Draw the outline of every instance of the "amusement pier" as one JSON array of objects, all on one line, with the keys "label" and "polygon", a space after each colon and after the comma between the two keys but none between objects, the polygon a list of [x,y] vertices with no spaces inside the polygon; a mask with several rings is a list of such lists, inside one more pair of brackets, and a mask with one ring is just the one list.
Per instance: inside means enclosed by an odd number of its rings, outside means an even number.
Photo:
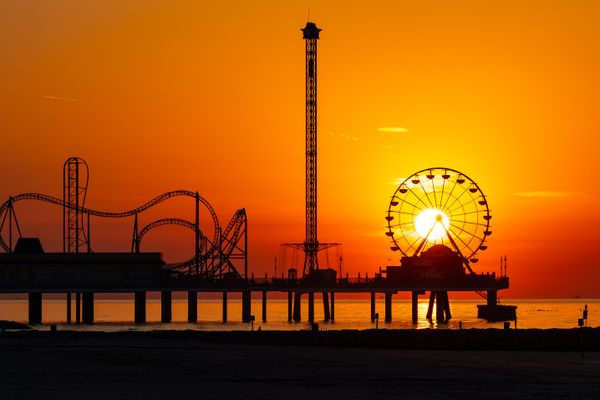
[{"label": "amusement pier", "polygon": [[[505,258],[500,275],[475,272],[479,252],[486,250],[488,238],[492,233],[490,225],[491,216],[487,199],[476,182],[460,171],[445,167],[431,167],[420,170],[401,182],[392,196],[385,214],[386,234],[391,244],[389,250],[399,257],[399,265],[373,266],[379,272],[351,278],[319,255],[341,244],[333,242],[319,242],[317,232],[317,44],[321,30],[311,21],[302,30],[306,51],[306,235],[303,242],[282,244],[282,249],[300,254],[295,264],[288,265],[280,276],[255,277],[248,269],[248,234],[246,209],[240,208],[223,227],[211,204],[197,191],[177,190],[162,194],[136,208],[120,212],[99,211],[86,206],[89,168],[83,158],[69,157],[63,167],[63,198],[37,193],[23,193],[9,197],[0,207],[0,246],[4,251],[0,256],[0,293],[28,293],[28,321],[33,324],[41,323],[43,295],[49,293],[65,293],[65,320],[90,324],[94,322],[94,296],[98,293],[134,293],[135,311],[132,319],[138,324],[146,321],[147,292],[161,292],[161,321],[167,323],[171,321],[173,292],[187,292],[188,322],[198,322],[198,299],[200,293],[221,293],[223,322],[227,321],[228,297],[231,292],[241,293],[243,322],[252,322],[252,292],[261,292],[262,321],[266,322],[268,294],[276,292],[287,294],[288,321],[302,321],[301,304],[303,296],[308,303],[307,321],[315,321],[315,293],[322,299],[323,321],[335,321],[335,293],[369,293],[371,300],[371,321],[377,320],[376,294],[384,294],[385,322],[392,322],[392,295],[410,291],[412,298],[412,322],[417,322],[419,296],[429,295],[427,317],[443,323],[452,317],[448,292],[477,292],[485,301],[478,307],[478,317],[493,320],[515,320],[517,307],[498,304],[498,291],[509,287]],[[23,233],[19,224],[18,205],[24,201],[35,201],[55,204],[63,209],[63,252],[47,252],[38,238]],[[141,252],[141,241],[149,231],[167,225],[179,225],[191,230],[195,238],[192,258],[178,263],[166,263],[160,253]],[[131,252],[94,252],[92,244],[92,221],[127,217],[132,223]],[[142,222],[145,211],[176,197],[189,198],[195,217],[192,221],[174,217]],[[210,217],[202,220],[201,226],[201,212]]]}]

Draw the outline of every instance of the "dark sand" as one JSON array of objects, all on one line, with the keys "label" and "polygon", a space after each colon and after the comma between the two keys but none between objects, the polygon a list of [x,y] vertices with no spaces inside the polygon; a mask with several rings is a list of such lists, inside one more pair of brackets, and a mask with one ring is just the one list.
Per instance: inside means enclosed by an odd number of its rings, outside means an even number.
[{"label": "dark sand", "polygon": [[[0,334],[0,399],[72,399],[233,398],[288,399],[333,398],[356,399],[361,398],[477,399],[540,399],[600,399],[600,352],[587,352],[584,359],[579,351],[447,350],[408,350],[393,347],[410,347],[410,343],[386,343],[386,336],[399,340],[392,330],[369,338],[380,341],[365,349],[365,342],[351,347],[342,347],[325,332],[320,339],[309,332],[277,332],[277,343],[286,338],[291,345],[264,345],[267,332],[225,332],[215,333],[181,332],[83,333],[13,332]],[[350,332],[336,336],[347,341],[362,334]],[[490,333],[479,331],[479,337]]]}]

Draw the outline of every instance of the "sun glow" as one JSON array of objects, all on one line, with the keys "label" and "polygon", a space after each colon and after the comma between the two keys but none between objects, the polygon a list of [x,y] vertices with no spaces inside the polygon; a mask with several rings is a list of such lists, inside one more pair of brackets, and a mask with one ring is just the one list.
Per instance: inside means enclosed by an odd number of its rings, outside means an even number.
[{"label": "sun glow", "polygon": [[428,241],[436,241],[446,236],[446,230],[449,229],[450,221],[447,215],[443,212],[437,209],[427,209],[419,213],[415,219],[414,225],[418,235],[422,238],[427,238]]}]

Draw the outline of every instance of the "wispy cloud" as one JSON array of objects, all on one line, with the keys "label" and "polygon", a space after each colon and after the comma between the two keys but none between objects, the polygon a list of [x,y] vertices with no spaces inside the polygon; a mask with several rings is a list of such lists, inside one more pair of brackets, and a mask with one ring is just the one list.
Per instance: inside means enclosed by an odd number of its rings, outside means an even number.
[{"label": "wispy cloud", "polygon": [[397,178],[391,181],[390,180],[390,184],[395,185],[393,186],[398,186],[404,182],[407,178],[401,177],[399,178]]},{"label": "wispy cloud", "polygon": [[329,134],[328,135],[342,138],[347,140],[354,141],[358,141],[359,139],[358,137],[346,135],[344,134],[339,134],[329,131],[325,133]]},{"label": "wispy cloud", "polygon": [[41,97],[52,100],[65,101],[71,102],[75,102],[78,100],[74,98],[61,97],[57,96],[45,95],[41,95]]},{"label": "wispy cloud", "polygon": [[560,198],[576,196],[581,193],[575,192],[549,191],[530,191],[528,192],[519,192],[514,194],[515,196],[524,197],[547,198]]},{"label": "wispy cloud", "polygon": [[400,127],[381,127],[377,129],[379,132],[388,133],[404,133],[410,131],[406,128]]},{"label": "wispy cloud", "polygon": [[390,145],[382,144],[379,143],[378,146],[388,150],[395,150],[396,147]]}]

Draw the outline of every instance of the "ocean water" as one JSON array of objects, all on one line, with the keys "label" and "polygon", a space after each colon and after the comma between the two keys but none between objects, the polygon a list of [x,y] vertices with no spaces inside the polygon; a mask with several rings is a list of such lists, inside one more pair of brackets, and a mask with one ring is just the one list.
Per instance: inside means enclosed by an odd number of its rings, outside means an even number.
[{"label": "ocean water", "polygon": [[[255,317],[254,324],[241,322],[241,300],[232,295],[228,300],[228,323],[222,323],[222,299],[198,299],[198,323],[187,323],[187,300],[173,298],[172,323],[160,323],[160,299],[147,299],[147,324],[133,324],[134,308],[133,299],[95,299],[95,323],[91,325],[66,324],[66,301],[57,299],[43,299],[43,323],[35,328],[44,330],[55,324],[61,329],[108,331],[129,330],[187,330],[248,330],[260,328],[264,330],[286,330],[309,329],[311,325],[305,320],[308,314],[306,297],[302,297],[302,322],[287,322],[287,299],[268,299],[267,310],[267,322],[262,322],[262,307],[260,299],[252,298],[252,313]],[[575,328],[585,306],[589,306],[587,326],[600,327],[600,299],[546,300],[514,300],[504,299],[503,304],[517,305],[517,328]],[[424,295],[419,302],[419,319],[417,325],[411,322],[411,305],[409,299],[394,299],[392,309],[392,323],[383,323],[384,308],[382,299],[377,299],[376,310],[380,315],[379,328],[398,329],[423,329],[427,328],[444,329],[458,329],[461,322],[463,328],[502,328],[503,322],[489,322],[477,318],[477,304],[483,304],[485,300],[469,299],[451,299],[452,320],[441,325],[434,321],[430,322],[425,317],[427,309],[427,299]],[[335,299],[335,322],[324,322],[321,299],[318,293],[315,297],[315,318],[321,329],[372,329],[376,324],[370,321],[370,299]],[[2,298],[0,302],[0,319],[27,322],[28,301]],[[75,318],[74,294],[72,300],[72,317]]]}]

